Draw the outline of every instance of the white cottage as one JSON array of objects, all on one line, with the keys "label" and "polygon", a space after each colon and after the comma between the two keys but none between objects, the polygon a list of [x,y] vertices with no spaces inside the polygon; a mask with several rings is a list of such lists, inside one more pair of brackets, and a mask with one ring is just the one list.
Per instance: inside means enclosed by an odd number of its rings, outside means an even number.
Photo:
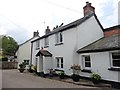
[{"label": "white cottage", "polygon": [[70,75],[72,74],[72,70],[71,72],[70,67],[74,64],[79,64],[81,65],[79,58],[79,54],[77,53],[78,49],[80,49],[104,37],[103,28],[100,23],[95,14],[95,8],[91,6],[91,3],[87,2],[86,1],[86,6],[83,8],[84,12],[84,17],[75,21],[64,26],[59,26],[61,27],[56,28],[52,31],[50,31],[49,27],[47,27],[45,35],[33,41],[32,42],[32,51],[31,61],[30,63],[37,66],[37,72],[44,72],[45,74],[49,73],[49,69],[55,69],[62,70],[66,73],[65,74]]},{"label": "white cottage", "polygon": [[23,62],[25,62],[27,65],[26,69],[27,68],[28,68],[29,63],[30,65],[31,53],[31,41],[35,40],[35,39],[39,38],[39,32],[38,31],[33,33],[33,37],[30,39],[19,45],[19,47],[16,53],[18,63],[18,67],[19,69],[19,64]]},{"label": "white cottage", "polygon": [[82,68],[82,72],[80,74],[81,76],[88,77],[92,74],[90,73],[93,72],[97,73],[101,76],[103,80],[111,83],[117,83],[117,87],[119,87],[120,88],[120,58],[120,41],[119,43],[120,35],[120,25],[116,25],[118,26],[109,27],[111,28],[104,29],[104,37],[96,41],[95,42],[88,45],[77,51],[79,55],[79,63],[81,64]]}]

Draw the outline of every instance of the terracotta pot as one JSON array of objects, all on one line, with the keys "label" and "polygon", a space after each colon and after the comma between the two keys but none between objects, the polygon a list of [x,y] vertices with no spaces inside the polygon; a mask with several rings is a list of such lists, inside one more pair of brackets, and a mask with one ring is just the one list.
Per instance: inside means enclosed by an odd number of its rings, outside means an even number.
[{"label": "terracotta pot", "polygon": [[61,79],[64,79],[65,78],[64,75],[59,75],[60,80]]},{"label": "terracotta pot", "polygon": [[100,82],[100,80],[98,80],[92,79],[93,84],[99,84]]},{"label": "terracotta pot", "polygon": [[26,70],[21,68],[19,69],[20,73],[23,73],[24,70]]},{"label": "terracotta pot", "polygon": [[80,78],[79,79],[79,75],[73,74],[72,77],[73,81],[78,82]]}]

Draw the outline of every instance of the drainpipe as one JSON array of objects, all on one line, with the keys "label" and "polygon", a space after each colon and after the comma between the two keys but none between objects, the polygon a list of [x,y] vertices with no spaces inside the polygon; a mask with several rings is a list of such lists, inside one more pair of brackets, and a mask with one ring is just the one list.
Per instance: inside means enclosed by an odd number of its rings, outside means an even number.
[{"label": "drainpipe", "polygon": [[31,55],[30,64],[30,68],[31,70],[32,60],[32,55],[33,47],[33,43],[31,41]]}]

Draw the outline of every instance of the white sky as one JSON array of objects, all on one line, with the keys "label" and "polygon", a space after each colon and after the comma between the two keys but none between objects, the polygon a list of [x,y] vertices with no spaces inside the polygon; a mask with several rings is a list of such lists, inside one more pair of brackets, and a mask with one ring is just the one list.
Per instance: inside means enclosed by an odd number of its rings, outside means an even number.
[{"label": "white sky", "polygon": [[95,8],[95,12],[104,28],[113,26],[117,24],[118,22],[118,1],[120,0],[0,0],[0,35],[2,34],[6,34],[12,36],[19,43],[21,43],[25,41],[33,36],[33,32],[38,30],[40,34],[40,36],[44,35],[44,33],[46,26],[50,26],[51,30],[57,25],[59,25],[62,23],[67,24],[80,18],[83,17],[83,5],[84,7],[86,3],[84,2],[89,1]]}]

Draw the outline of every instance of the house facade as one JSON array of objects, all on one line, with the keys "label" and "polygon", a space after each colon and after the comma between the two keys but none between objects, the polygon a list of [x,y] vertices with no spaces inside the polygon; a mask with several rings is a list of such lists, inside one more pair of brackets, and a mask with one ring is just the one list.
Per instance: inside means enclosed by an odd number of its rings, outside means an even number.
[{"label": "house facade", "polygon": [[19,64],[23,62],[25,62],[27,64],[26,67],[27,69],[30,63],[31,55],[31,41],[35,40],[35,39],[39,38],[39,32],[38,31],[33,33],[33,37],[25,42],[19,45],[19,47],[16,53],[18,63],[18,67],[19,69]]},{"label": "house facade", "polygon": [[81,68],[80,76],[89,78],[93,72],[99,74],[102,78],[102,80],[111,81],[111,82],[120,83],[120,46],[119,42],[120,32],[120,25],[118,25],[105,29],[102,27],[95,13],[95,8],[88,2],[86,2],[86,6],[83,8],[84,12],[84,17],[66,25],[53,29],[55,30],[50,31],[49,27],[47,27],[45,35],[31,42],[32,49],[31,52],[32,54],[30,63],[37,66],[37,72],[44,72],[45,74],[49,73],[49,69],[55,69],[62,70],[64,71],[66,75],[72,75],[73,73],[70,67],[75,64],[80,64]]},{"label": "house facade", "polygon": [[98,40],[103,37],[104,37],[103,29],[100,23],[95,14],[94,7],[91,6],[91,3],[87,2],[86,1],[86,6],[82,9],[84,9],[84,17],[73,22],[64,26],[59,26],[61,27],[56,28],[52,31],[50,31],[49,27],[47,27],[45,35],[33,41],[32,42],[32,50],[31,52],[32,54],[30,63],[37,66],[37,72],[44,72],[45,74],[49,73],[49,69],[57,69],[62,70],[66,73],[64,74],[70,75],[73,73],[71,69],[70,71],[70,67],[75,64],[80,64],[79,55],[77,52],[77,50],[86,46]]},{"label": "house facade", "polygon": [[104,80],[116,82],[119,82],[120,84],[120,45],[119,41],[120,35],[120,25],[116,25],[118,26],[109,27],[111,28],[104,29],[104,37],[99,40],[98,40],[91,44],[83,48],[78,50],[77,53],[78,51],[80,63],[85,63],[82,66],[82,70],[81,75],[84,76],[88,77],[92,74],[89,73],[93,72],[98,73],[102,78]]}]

